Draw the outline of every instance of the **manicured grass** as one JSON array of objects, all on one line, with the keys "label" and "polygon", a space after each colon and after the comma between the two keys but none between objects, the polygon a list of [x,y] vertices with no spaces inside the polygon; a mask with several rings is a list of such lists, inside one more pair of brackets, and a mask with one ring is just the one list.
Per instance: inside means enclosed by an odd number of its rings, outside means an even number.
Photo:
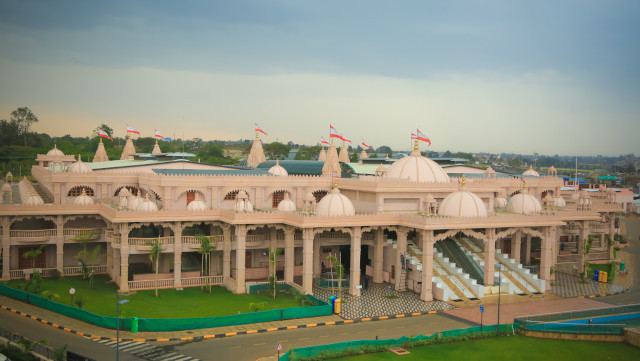
[{"label": "manicured grass", "polygon": [[409,355],[398,356],[390,352],[379,353],[336,359],[335,360],[353,361],[400,360],[404,361],[453,360],[475,361],[500,360],[518,361],[559,360],[565,361],[572,360],[640,360],[640,348],[624,343],[605,342],[571,341],[534,338],[517,335],[513,336],[425,346],[408,349]]},{"label": "manicured grass", "polygon": [[[155,299],[155,290],[139,291],[124,298],[130,301],[120,307],[122,317],[155,318],[182,318],[224,316],[250,312],[249,303],[267,302],[267,306],[263,310],[267,310],[302,306],[294,297],[287,293],[279,292],[277,298],[273,299],[264,294],[258,295],[252,294],[236,295],[221,287],[212,287],[212,293],[203,293],[199,286],[178,291],[174,289],[159,290],[159,298]],[[43,279],[41,288],[59,296],[51,300],[60,303],[70,305],[72,301],[68,291],[72,287],[76,289],[74,301],[81,297],[84,301],[83,309],[103,316],[116,316],[116,296],[117,286],[109,281],[108,276],[96,276],[93,290],[89,290],[89,282],[81,277],[67,277],[56,280]],[[24,291],[25,280],[12,280],[2,284]]]}]

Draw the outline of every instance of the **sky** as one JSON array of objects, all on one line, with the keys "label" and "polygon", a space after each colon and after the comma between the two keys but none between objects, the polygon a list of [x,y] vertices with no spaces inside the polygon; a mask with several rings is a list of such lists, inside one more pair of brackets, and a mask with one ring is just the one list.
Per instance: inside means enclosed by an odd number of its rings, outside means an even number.
[{"label": "sky", "polygon": [[409,149],[411,132],[417,128],[431,138],[430,150],[555,155],[640,154],[640,1],[516,1],[363,1],[245,0],[223,1],[174,1],[0,0],[0,119],[8,119],[12,110],[27,105],[40,119],[33,130],[56,136],[87,136],[102,122],[113,128],[117,136],[124,136],[127,123],[150,137],[157,128],[164,136],[211,139],[253,139],[256,121],[268,134],[262,140],[315,144],[328,135],[331,124],[357,145],[363,137],[368,145]]}]

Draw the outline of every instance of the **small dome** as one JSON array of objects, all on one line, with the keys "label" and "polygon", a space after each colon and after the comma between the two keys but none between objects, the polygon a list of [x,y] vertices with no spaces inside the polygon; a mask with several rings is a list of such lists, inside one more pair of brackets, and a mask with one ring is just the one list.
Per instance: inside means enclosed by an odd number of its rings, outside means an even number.
[{"label": "small dome", "polygon": [[68,172],[75,173],[88,173],[93,171],[87,164],[82,161],[79,156],[77,161],[72,164],[68,167]]},{"label": "small dome", "polygon": [[292,212],[296,211],[296,207],[295,202],[293,202],[290,198],[288,193],[285,193],[284,199],[279,203],[277,209],[282,212]]},{"label": "small dome", "polygon": [[137,210],[138,211],[147,212],[151,212],[156,211],[159,209],[158,208],[155,202],[154,202],[149,198],[149,194],[146,194],[145,199],[142,203],[138,205]]},{"label": "small dome", "polygon": [[315,197],[312,192],[308,192],[305,196],[304,200],[306,201],[310,201],[311,202],[315,201]]},{"label": "small dome", "polygon": [[531,167],[522,174],[528,176],[540,177],[539,173],[537,171],[533,170],[532,166],[529,166]]},{"label": "small dome", "polygon": [[269,173],[275,176],[280,176],[284,177],[288,176],[288,173],[285,168],[279,165],[279,160],[276,160],[276,165],[275,165],[268,170]]},{"label": "small dome", "polygon": [[207,204],[204,202],[200,196],[200,194],[196,192],[194,200],[190,202],[187,206],[187,210],[190,211],[204,211],[208,210]]},{"label": "small dome", "polygon": [[421,155],[419,150],[414,150],[410,155],[402,158],[393,163],[388,169],[385,175],[388,178],[393,178],[408,179],[414,182],[437,183],[449,183],[450,179],[448,175],[437,163],[430,159]]},{"label": "small dome", "polygon": [[542,208],[540,203],[537,198],[533,196],[528,194],[524,194],[520,193],[513,196],[510,200],[507,206],[507,210],[514,213],[525,214],[535,214],[540,213]]},{"label": "small dome", "polygon": [[334,188],[324,197],[318,202],[316,210],[316,214],[320,216],[351,216],[355,215],[355,209],[353,204],[349,198],[341,194],[337,188]]},{"label": "small dome", "polygon": [[556,197],[555,200],[555,206],[561,208],[566,207],[566,202],[563,197]]},{"label": "small dome", "polygon": [[140,192],[139,190],[137,196],[130,196],[128,202],[128,208],[132,210],[137,210],[138,206],[144,201],[140,196]]},{"label": "small dome", "polygon": [[131,196],[131,192],[125,187],[124,187],[119,191],[118,196],[122,197],[126,197]]},{"label": "small dome", "polygon": [[5,182],[0,189],[0,191],[7,192],[12,192],[12,188],[10,184]]},{"label": "small dome", "polygon": [[36,195],[29,195],[31,196],[27,196],[25,200],[23,200],[22,204],[27,205],[44,205],[44,202],[42,198]]},{"label": "small dome", "polygon": [[429,203],[433,203],[436,202],[435,198],[429,193],[425,199],[425,201]]},{"label": "small dome", "polygon": [[49,153],[45,154],[48,156],[64,156],[64,153],[57,148],[57,144],[54,144],[54,148],[47,152]]},{"label": "small dome", "polygon": [[89,205],[93,205],[94,203],[93,199],[89,196],[86,193],[86,191],[83,187],[82,192],[83,193],[79,196],[75,198],[74,203],[76,205],[82,205],[80,206]]},{"label": "small dome", "polygon": [[484,172],[487,174],[494,174],[495,172],[495,171],[490,165]]},{"label": "small dome", "polygon": [[574,193],[572,194],[571,194],[570,198],[575,201],[577,201],[580,197],[579,193]]},{"label": "small dome", "polygon": [[501,208],[505,208],[507,205],[507,199],[504,197],[498,197],[495,199],[495,203],[496,207]]},{"label": "small dome", "polygon": [[119,206],[125,208],[127,207],[129,203],[128,198],[129,197],[120,197]]},{"label": "small dome", "polygon": [[382,163],[376,168],[375,172],[378,174],[381,174],[387,172],[387,169],[384,167]]},{"label": "small dome", "polygon": [[462,190],[450,194],[443,200],[438,210],[439,215],[468,218],[473,217],[487,217],[487,211],[484,202],[475,194],[468,191]]},{"label": "small dome", "polygon": [[245,190],[240,190],[237,195],[236,198],[239,199],[249,199],[249,197]]}]

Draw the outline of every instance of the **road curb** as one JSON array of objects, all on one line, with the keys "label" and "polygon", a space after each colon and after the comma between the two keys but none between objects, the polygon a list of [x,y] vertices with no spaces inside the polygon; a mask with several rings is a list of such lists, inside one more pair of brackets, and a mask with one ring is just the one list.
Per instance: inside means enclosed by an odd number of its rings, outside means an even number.
[{"label": "road curb", "polygon": [[[444,313],[440,310],[438,311],[427,311],[379,316],[361,318],[344,320],[305,324],[242,331],[196,336],[168,338],[120,338],[120,341],[143,342],[167,342],[196,341],[208,339],[222,338],[248,334],[281,331],[293,329],[318,327],[323,326],[338,325],[385,320],[389,319],[404,318],[431,314]],[[107,340],[116,341],[116,338],[94,335],[78,331],[40,318],[5,306],[0,306],[0,308],[34,320],[61,330],[96,340]]]},{"label": "road curb", "polygon": [[608,296],[617,295],[627,292],[631,287],[628,287],[625,289],[617,292],[600,294],[596,294],[585,296],[579,296],[576,298],[593,298],[604,297]]}]

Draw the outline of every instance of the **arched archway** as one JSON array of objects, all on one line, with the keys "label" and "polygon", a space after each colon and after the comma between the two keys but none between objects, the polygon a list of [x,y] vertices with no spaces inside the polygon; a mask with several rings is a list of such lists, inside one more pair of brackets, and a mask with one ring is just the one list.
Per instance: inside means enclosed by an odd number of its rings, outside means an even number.
[{"label": "arched archway", "polygon": [[328,191],[324,190],[317,190],[313,192],[312,193],[315,198],[316,202],[318,202],[328,194]]},{"label": "arched archway", "polygon": [[92,197],[96,196],[94,191],[91,187],[82,185],[78,185],[80,186],[75,186],[71,188],[68,192],[67,197],[77,197],[81,195],[83,190],[85,191],[88,196]]}]

